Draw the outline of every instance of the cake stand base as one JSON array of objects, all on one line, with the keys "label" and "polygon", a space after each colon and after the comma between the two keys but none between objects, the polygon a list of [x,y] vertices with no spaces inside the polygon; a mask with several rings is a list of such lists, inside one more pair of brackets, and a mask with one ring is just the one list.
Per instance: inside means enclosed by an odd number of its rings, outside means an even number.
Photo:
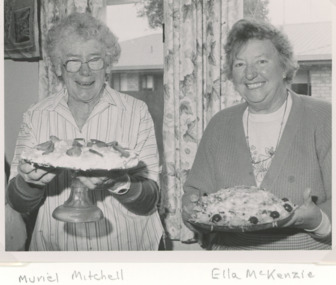
[{"label": "cake stand base", "polygon": [[71,188],[71,193],[69,199],[62,205],[56,208],[51,216],[57,220],[65,222],[74,223],[96,222],[103,218],[103,214],[100,208],[93,204],[89,196],[88,188],[83,185],[78,178],[74,177],[72,181]]},{"label": "cake stand base", "polygon": [[103,214],[101,210],[97,207],[95,206],[83,208],[78,208],[68,207],[64,205],[61,205],[55,209],[52,215],[55,219],[60,221],[74,223],[96,222],[102,219],[103,218]]}]

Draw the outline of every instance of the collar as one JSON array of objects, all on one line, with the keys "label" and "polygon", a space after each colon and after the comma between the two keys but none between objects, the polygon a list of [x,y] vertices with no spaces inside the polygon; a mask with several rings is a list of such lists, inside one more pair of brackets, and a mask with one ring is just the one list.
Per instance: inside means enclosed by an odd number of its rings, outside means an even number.
[{"label": "collar", "polygon": [[[100,101],[98,102],[106,103],[111,105],[115,105],[116,107],[124,109],[126,108],[125,105],[124,98],[123,94],[120,93],[113,89],[107,84],[105,84],[103,92],[103,94]],[[131,95],[126,95],[129,96]]]},{"label": "collar", "polygon": [[[100,104],[114,105],[120,108],[125,109],[125,105],[122,99],[122,95],[118,92],[111,88],[106,84],[105,85],[103,91],[103,93],[97,105]],[[52,104],[48,107],[48,110],[55,110],[58,106],[62,106],[68,108],[67,101],[68,103],[68,96],[69,96],[66,88],[64,86],[57,94],[53,95],[53,100]]]}]

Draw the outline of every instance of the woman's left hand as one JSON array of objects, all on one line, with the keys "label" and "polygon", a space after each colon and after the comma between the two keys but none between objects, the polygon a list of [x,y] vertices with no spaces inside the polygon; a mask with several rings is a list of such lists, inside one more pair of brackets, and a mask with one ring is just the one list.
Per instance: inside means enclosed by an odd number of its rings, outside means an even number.
[{"label": "woman's left hand", "polygon": [[322,220],[322,214],[320,209],[312,200],[311,194],[311,190],[310,188],[306,188],[303,195],[304,195],[304,203],[296,209],[293,216],[290,221],[285,224],[284,227],[292,227],[309,230],[314,229],[319,226]]},{"label": "woman's left hand", "polygon": [[102,189],[107,189],[112,187],[117,183],[127,182],[128,181],[128,177],[126,173],[122,173],[119,171],[111,171],[105,176],[94,175],[90,176],[77,176],[77,177],[89,190],[93,190],[97,188]]}]

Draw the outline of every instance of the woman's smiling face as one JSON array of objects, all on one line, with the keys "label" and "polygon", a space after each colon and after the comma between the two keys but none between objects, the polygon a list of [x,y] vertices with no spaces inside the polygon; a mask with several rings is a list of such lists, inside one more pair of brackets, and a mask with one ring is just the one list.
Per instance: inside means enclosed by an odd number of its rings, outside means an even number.
[{"label": "woman's smiling face", "polygon": [[[98,102],[105,81],[105,76],[106,72],[109,67],[105,60],[105,53],[102,44],[93,39],[87,41],[79,38],[74,38],[61,45],[61,65],[57,71],[57,75],[61,75],[63,79],[69,95],[73,101],[88,103]],[[76,72],[71,72],[67,71],[64,65],[68,60],[78,60],[82,62],[80,69]],[[91,70],[86,61],[101,58],[104,60],[104,65],[102,69],[98,70]]]},{"label": "woman's smiling face", "polygon": [[273,44],[270,40],[249,39],[246,44],[241,47],[233,62],[232,69],[232,78],[236,89],[249,105],[251,112],[269,113],[278,109],[282,104],[286,97],[286,85],[283,76],[285,70],[280,60],[278,53]]}]

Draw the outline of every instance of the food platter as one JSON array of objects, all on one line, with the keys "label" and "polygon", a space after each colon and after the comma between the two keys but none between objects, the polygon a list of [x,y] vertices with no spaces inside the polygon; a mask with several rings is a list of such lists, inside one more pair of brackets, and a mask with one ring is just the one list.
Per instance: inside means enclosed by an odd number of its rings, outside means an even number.
[{"label": "food platter", "polygon": [[84,171],[86,176],[102,176],[108,181],[109,175],[106,175],[106,171],[118,171],[117,175],[124,171],[130,171],[138,166],[139,162],[138,153],[134,150],[120,146],[118,142],[114,141],[108,143],[95,139],[86,140],[82,138],[76,138],[72,140],[62,140],[55,136],[50,136],[49,140],[41,143],[31,148],[26,148],[21,154],[21,160],[39,167],[51,169],[57,169],[62,168],[72,170],[71,181],[71,192],[68,199],[54,210],[52,216],[61,222],[76,223],[97,222],[103,218],[103,212],[90,198],[88,186],[79,178]]},{"label": "food platter", "polygon": [[72,170],[78,172],[102,172],[117,171],[124,172],[122,171],[128,172],[137,169],[138,163],[139,162],[126,163],[122,166],[114,167],[116,166],[105,167],[95,166],[87,167],[83,167],[76,165],[71,164],[57,165],[57,166],[45,163],[42,163],[34,161],[28,159],[24,159],[22,160],[36,167],[46,169],[63,169]]},{"label": "food platter", "polygon": [[203,223],[197,222],[191,219],[187,221],[197,229],[203,232],[252,232],[271,229],[276,228],[280,228],[290,220],[294,214],[294,210],[286,217],[282,219],[275,221],[272,222],[253,225],[231,226],[217,225],[213,223]]},{"label": "food platter", "polygon": [[198,198],[194,203],[193,211],[189,220],[189,223],[199,230],[207,231],[228,232],[248,232],[264,230],[281,227],[289,221],[293,215],[296,208],[295,204],[285,197],[281,198],[270,192],[264,189],[253,186],[240,185],[221,189],[216,192],[204,195]]},{"label": "food platter", "polygon": [[27,149],[21,153],[21,159],[36,166],[46,168],[63,168],[80,171],[113,170],[122,170],[134,168],[138,165],[139,161],[137,151],[122,147],[117,142],[105,143],[101,141],[95,140],[84,141],[83,139],[65,140],[61,140],[54,136],[51,136],[50,140],[38,145],[31,149]]}]

